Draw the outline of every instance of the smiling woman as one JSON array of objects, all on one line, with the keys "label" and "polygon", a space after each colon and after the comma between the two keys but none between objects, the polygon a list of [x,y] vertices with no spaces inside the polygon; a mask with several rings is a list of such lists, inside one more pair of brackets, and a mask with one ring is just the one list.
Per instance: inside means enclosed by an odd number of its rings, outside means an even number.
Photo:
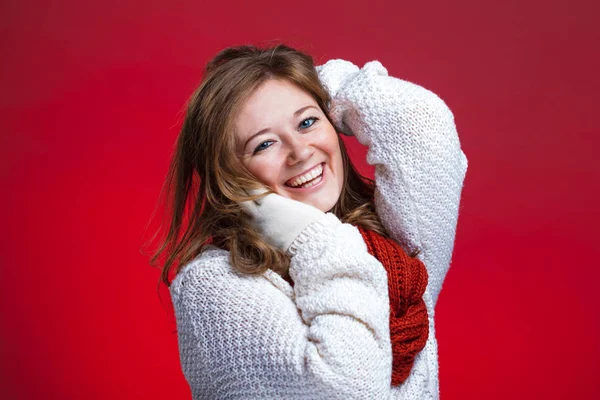
[{"label": "smiling woman", "polygon": [[[311,56],[284,45],[266,49],[249,46],[226,48],[207,64],[202,82],[191,97],[165,185],[171,219],[166,238],[151,260],[154,264],[163,253],[162,281],[170,287],[177,322],[181,365],[194,399],[435,399],[439,397],[437,352],[433,312],[452,254],[461,190],[467,167],[450,110],[439,97],[417,85],[388,76],[385,68],[376,60],[360,68],[345,60],[333,60],[315,68]],[[367,161],[376,167],[375,182],[360,175],[352,165],[340,136],[342,132],[368,147]]]}]

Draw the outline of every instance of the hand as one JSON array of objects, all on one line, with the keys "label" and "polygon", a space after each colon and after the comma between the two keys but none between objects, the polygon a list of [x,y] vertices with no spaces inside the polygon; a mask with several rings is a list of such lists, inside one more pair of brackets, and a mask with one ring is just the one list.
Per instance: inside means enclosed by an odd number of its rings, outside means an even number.
[{"label": "hand", "polygon": [[[336,102],[335,98],[339,90],[348,79],[350,77],[356,74],[360,70],[357,66],[348,61],[340,59],[331,59],[323,65],[317,66],[315,68],[323,85],[330,95],[332,102],[330,105],[330,111],[336,108]],[[336,120],[332,114],[332,118],[337,131],[347,136],[353,136],[352,131],[343,126],[341,119],[337,118]]]},{"label": "hand", "polygon": [[[276,193],[272,193],[253,201],[248,201],[241,203],[243,210],[251,217],[250,222],[253,227],[264,237],[267,242],[274,246],[287,252],[290,246],[300,233],[309,225],[313,222],[323,217],[325,213],[318,209],[310,205],[291,199],[282,196]],[[251,189],[248,194],[255,195],[265,193],[267,189]]]},{"label": "hand", "polygon": [[326,62],[325,64],[317,66],[315,68],[319,76],[320,81],[328,92],[332,99],[336,96],[339,90],[347,79],[357,73],[359,71],[359,67],[348,61],[340,59],[333,59]]},{"label": "hand", "polygon": [[355,136],[355,134],[349,126],[348,119],[352,118],[356,111],[353,97],[360,96],[367,97],[373,94],[365,93],[361,93],[361,87],[367,88],[363,81],[367,81],[373,76],[377,75],[384,76],[388,75],[387,69],[378,61],[373,61],[366,63],[361,70],[355,65],[348,61],[340,59],[333,59],[320,66],[315,67],[319,75],[320,80],[330,95],[332,100],[329,111],[332,119],[336,128],[339,132],[348,136]]}]

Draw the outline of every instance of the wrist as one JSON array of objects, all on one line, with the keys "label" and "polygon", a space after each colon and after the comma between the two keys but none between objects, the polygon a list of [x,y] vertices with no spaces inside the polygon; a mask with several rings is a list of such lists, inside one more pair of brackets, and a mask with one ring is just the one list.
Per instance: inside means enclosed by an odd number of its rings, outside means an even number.
[{"label": "wrist", "polygon": [[331,232],[331,230],[342,223],[334,213],[323,213],[323,216],[313,221],[305,227],[295,239],[291,243],[287,250],[287,254],[292,257],[296,255],[301,248],[313,238],[323,237],[327,232]]}]

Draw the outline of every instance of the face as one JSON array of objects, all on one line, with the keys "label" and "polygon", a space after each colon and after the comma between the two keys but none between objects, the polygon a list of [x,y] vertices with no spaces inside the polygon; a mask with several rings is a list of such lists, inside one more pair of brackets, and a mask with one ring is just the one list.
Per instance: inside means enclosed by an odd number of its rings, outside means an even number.
[{"label": "face", "polygon": [[336,131],[311,95],[289,81],[277,79],[269,79],[259,86],[246,101],[234,121],[234,129],[238,153],[244,165],[259,181],[268,186],[279,195],[309,204],[325,212],[331,210],[337,202],[341,192],[343,180],[343,163]]}]

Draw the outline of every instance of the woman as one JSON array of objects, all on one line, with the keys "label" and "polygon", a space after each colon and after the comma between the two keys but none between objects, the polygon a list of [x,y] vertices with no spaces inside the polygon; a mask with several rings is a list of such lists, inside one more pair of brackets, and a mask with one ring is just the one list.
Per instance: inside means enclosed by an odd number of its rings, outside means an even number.
[{"label": "woman", "polygon": [[[153,260],[166,251],[162,280],[168,285],[171,271],[176,275],[170,287],[176,315],[181,365],[194,399],[433,399],[439,398],[437,350],[434,327],[434,309],[452,254],[460,195],[467,167],[450,110],[439,97],[417,85],[388,76],[385,68],[376,60],[360,68],[345,60],[333,60],[315,68],[311,57],[282,44],[268,49],[244,46],[225,49],[207,64],[202,82],[190,100],[166,184],[172,197],[173,213],[168,236]],[[374,182],[359,175],[352,165],[339,133],[353,136],[368,149],[367,162],[376,166]]]}]

